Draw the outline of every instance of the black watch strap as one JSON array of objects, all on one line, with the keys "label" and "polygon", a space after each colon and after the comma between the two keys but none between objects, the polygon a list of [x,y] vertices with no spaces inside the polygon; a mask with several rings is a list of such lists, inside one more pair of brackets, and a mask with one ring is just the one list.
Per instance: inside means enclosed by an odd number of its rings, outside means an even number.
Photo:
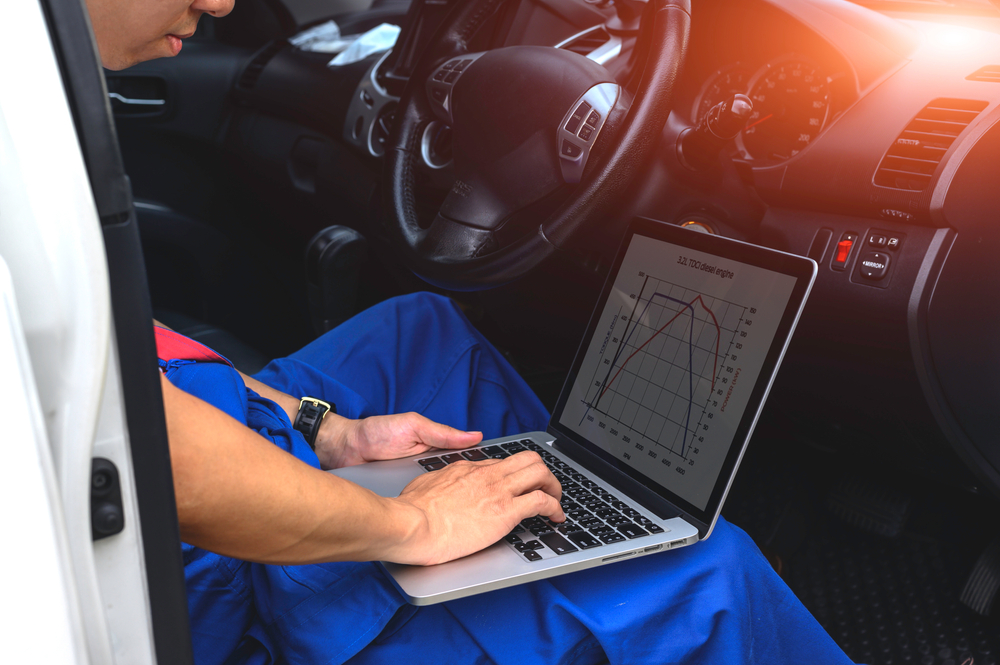
[{"label": "black watch strap", "polygon": [[334,404],[323,401],[313,397],[302,397],[293,427],[302,433],[307,442],[314,451],[317,435],[324,417],[330,412],[336,413],[336,408]]}]

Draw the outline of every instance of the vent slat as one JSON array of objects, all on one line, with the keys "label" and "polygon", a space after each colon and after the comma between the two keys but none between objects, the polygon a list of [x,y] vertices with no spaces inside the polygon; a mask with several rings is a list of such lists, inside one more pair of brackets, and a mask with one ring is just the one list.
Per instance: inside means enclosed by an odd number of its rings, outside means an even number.
[{"label": "vent slat", "polygon": [[874,184],[884,187],[912,191],[923,191],[929,185],[940,162],[955,140],[988,104],[982,101],[953,99],[936,99],[923,108],[910,122],[886,151],[873,179]]},{"label": "vent slat", "polygon": [[1000,65],[989,65],[983,67],[966,77],[968,79],[966,80],[988,82],[1000,82]]}]

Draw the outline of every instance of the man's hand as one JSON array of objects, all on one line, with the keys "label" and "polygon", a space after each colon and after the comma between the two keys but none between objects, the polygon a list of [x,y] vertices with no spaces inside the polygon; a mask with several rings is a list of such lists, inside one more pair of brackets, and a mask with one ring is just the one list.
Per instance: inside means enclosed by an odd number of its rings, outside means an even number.
[{"label": "man's hand", "polygon": [[315,448],[322,467],[326,469],[340,468],[378,460],[396,459],[422,453],[432,448],[461,449],[477,445],[482,439],[482,432],[466,432],[436,423],[416,413],[407,413],[384,416],[375,416],[357,420],[350,420],[328,415],[318,435]]},{"label": "man's hand", "polygon": [[478,551],[498,541],[507,534],[523,519],[539,515],[546,516],[557,522],[566,520],[560,504],[561,486],[536,452],[522,452],[505,459],[476,462],[461,461],[417,478],[408,485],[396,500],[401,505],[412,509],[415,528],[391,555],[389,560],[400,563],[428,565],[449,561]]}]

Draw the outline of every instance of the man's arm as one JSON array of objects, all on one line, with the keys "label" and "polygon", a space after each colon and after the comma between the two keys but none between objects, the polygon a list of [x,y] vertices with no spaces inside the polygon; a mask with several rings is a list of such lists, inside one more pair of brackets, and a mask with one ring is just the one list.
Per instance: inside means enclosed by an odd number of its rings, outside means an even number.
[{"label": "man's arm", "polygon": [[558,483],[535,453],[521,453],[502,460],[457,463],[417,478],[396,498],[383,498],[352,483],[306,465],[218,409],[176,388],[163,376],[162,384],[181,536],[188,543],[226,555],[263,563],[296,564],[338,560],[382,560],[423,565],[443,562],[475,552],[501,539],[522,519],[539,514],[563,521],[565,517],[558,501],[562,494]]}]

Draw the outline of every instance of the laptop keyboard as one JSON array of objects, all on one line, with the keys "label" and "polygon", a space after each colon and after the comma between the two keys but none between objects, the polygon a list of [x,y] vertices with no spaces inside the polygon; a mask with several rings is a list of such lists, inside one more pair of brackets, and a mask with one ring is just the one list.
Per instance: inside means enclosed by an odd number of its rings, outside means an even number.
[{"label": "laptop keyboard", "polygon": [[536,561],[664,532],[663,528],[652,521],[530,439],[525,439],[417,460],[426,471],[435,471],[460,460],[479,461],[487,459],[501,459],[526,450],[532,450],[538,453],[562,485],[563,493],[561,504],[567,517],[566,522],[558,523],[541,516],[525,519],[502,540],[529,561]]}]

